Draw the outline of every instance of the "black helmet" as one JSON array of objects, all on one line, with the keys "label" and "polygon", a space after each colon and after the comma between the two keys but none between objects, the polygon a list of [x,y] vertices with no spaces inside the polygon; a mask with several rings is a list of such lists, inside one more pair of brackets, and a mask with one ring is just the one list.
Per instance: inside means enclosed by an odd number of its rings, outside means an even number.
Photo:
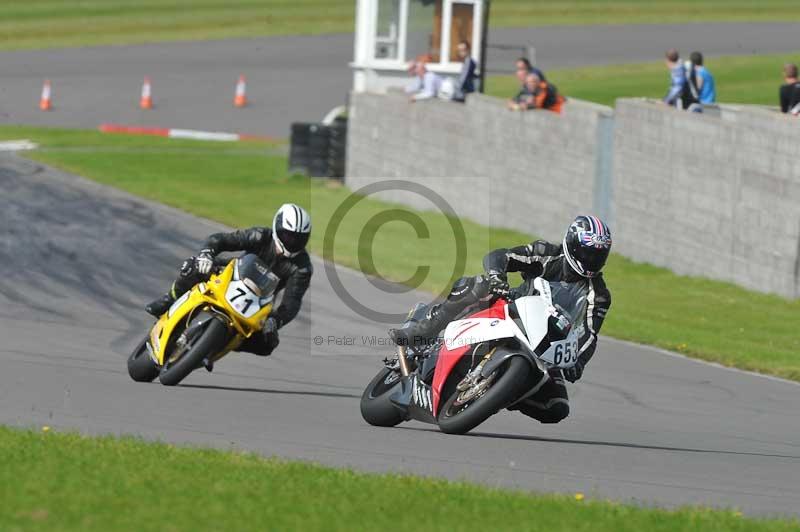
[{"label": "black helmet", "polygon": [[605,264],[611,249],[612,241],[610,230],[606,224],[595,216],[587,215],[580,215],[575,219],[566,232],[563,243],[563,252],[569,266],[578,274],[584,277],[591,278],[599,274]]},{"label": "black helmet", "polygon": [[295,204],[284,204],[279,209],[275,215],[273,221],[273,238],[281,254],[288,257],[292,257],[296,255],[305,248],[310,236],[311,228],[311,219],[308,213],[301,207]]}]

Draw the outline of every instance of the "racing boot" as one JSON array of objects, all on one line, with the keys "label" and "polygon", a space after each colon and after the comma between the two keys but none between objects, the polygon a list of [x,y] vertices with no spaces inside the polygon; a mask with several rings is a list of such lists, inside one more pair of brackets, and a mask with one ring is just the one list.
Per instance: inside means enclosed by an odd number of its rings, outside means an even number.
[{"label": "racing boot", "polygon": [[446,303],[433,305],[422,320],[412,323],[409,327],[389,330],[389,336],[394,343],[399,346],[418,346],[427,344],[435,338],[438,333],[449,321],[449,317],[443,309]]},{"label": "racing boot", "polygon": [[191,269],[186,264],[193,264],[193,259],[186,260],[181,269],[180,276],[172,285],[169,292],[148,304],[145,308],[146,312],[158,318],[167,311],[177,298],[191,289],[198,280]]},{"label": "racing boot", "polygon": [[154,317],[158,318],[166,312],[174,302],[175,300],[171,293],[167,293],[156,299],[145,306],[145,310]]}]

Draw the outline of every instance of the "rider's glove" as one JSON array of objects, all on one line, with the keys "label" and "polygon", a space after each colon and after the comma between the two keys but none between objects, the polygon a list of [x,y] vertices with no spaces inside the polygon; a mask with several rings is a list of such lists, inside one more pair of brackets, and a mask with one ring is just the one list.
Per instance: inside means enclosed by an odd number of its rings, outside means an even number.
[{"label": "rider's glove", "polygon": [[195,263],[196,269],[199,274],[206,275],[210,273],[213,266],[214,260],[214,256],[210,249],[203,249],[195,259]]},{"label": "rider's glove", "polygon": [[497,296],[504,297],[508,296],[510,288],[505,274],[494,270],[487,272],[487,277],[489,284],[489,292]]},{"label": "rider's glove", "polygon": [[565,379],[572,383],[578,381],[582,376],[584,369],[584,363],[580,360],[578,360],[575,365],[569,368],[563,369],[562,373]]}]

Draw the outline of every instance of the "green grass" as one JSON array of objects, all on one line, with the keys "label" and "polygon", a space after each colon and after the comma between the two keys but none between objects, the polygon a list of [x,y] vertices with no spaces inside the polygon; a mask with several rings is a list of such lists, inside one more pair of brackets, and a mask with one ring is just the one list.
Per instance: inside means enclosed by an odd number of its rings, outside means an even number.
[{"label": "green grass", "polygon": [[639,24],[706,22],[759,21],[784,21],[797,20],[799,15],[795,13],[796,3],[783,0],[703,0],[697,1],[675,0],[578,0],[553,2],[544,0],[493,0],[491,6],[491,26],[496,27],[522,27],[542,25]]},{"label": "green grass", "polygon": [[[662,58],[654,58],[653,62],[644,63],[548,70],[545,74],[558,88],[560,92],[566,96],[612,106],[617,98],[634,97],[662,98],[666,92],[669,84],[669,73]],[[782,82],[782,68],[785,63],[800,63],[800,51],[794,53],[744,56],[707,57],[705,61],[707,67],[715,77],[718,101],[725,103],[739,103],[778,106],[778,88]],[[492,76],[487,83],[487,93],[498,97],[509,98],[517,93],[519,84],[515,76]],[[690,50],[682,50],[687,57]]]},{"label": "green grass", "polygon": [[[354,0],[239,0],[224,2],[217,0],[82,0],[78,3],[59,0],[4,0],[0,5],[0,49],[14,49],[137,43],[184,40],[198,40],[292,34],[351,33],[354,29]],[[582,0],[578,1],[510,0],[494,0],[491,9],[491,27],[501,27],[570,24],[610,24],[718,21],[800,21],[800,13],[791,0],[706,0],[702,2],[663,0],[652,2],[641,0]]]},{"label": "green grass", "polygon": [[[309,206],[316,226],[309,247],[320,255],[325,231],[336,209],[349,195],[347,188],[287,174],[285,156],[276,153],[279,147],[262,143],[230,144],[156,138],[104,135],[96,132],[5,126],[0,128],[0,138],[27,138],[40,142],[43,148],[26,156],[122,189],[232,226],[267,225],[275,208],[289,200]],[[663,269],[632,262],[613,254],[605,276],[613,294],[613,304],[602,333],[624,339],[650,344],[727,365],[800,380],[800,337],[796,329],[800,302],[752,292],[724,283],[696,278],[679,277]],[[455,245],[447,218],[433,213],[419,213],[430,231],[429,238],[419,239],[407,224],[392,221],[379,229],[372,249],[376,264],[366,270],[396,280],[409,279],[422,261],[432,267],[421,288],[438,293],[447,288],[454,277]],[[395,206],[372,200],[363,200],[345,217],[335,241],[335,261],[355,268],[363,267],[358,255],[370,252],[369,241],[359,241],[359,236],[372,217]],[[489,228],[464,221],[468,244],[466,273],[481,272],[481,259],[489,249],[529,242],[532,235]],[[600,364],[605,353],[592,363]]]},{"label": "green grass", "polygon": [[702,509],[659,510],[565,496],[533,494],[409,476],[365,474],[304,463],[262,458],[252,454],[188,448],[144,442],[132,438],[86,437],[75,434],[18,430],[0,427],[0,529],[7,531],[62,530],[66,531],[261,530],[477,530],[620,531],[797,531],[797,521],[744,519],[739,512]]}]

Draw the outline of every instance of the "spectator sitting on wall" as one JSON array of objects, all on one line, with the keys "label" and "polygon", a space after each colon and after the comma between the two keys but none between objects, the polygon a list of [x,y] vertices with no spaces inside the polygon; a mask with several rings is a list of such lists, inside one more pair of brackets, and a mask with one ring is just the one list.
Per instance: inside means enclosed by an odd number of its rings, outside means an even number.
[{"label": "spectator sitting on wall", "polygon": [[699,52],[695,51],[690,54],[690,59],[695,71],[694,81],[695,81],[700,104],[714,104],[716,100],[715,82],[713,77],[710,72],[706,69],[703,63],[703,55]]},{"label": "spectator sitting on wall", "polygon": [[796,115],[800,115],[800,81],[798,81],[798,67],[794,64],[786,64],[783,69],[784,73],[784,83],[780,88],[779,92],[781,111],[784,113],[789,113]]},{"label": "spectator sitting on wall", "polygon": [[669,69],[671,77],[671,83],[667,95],[663,98],[663,102],[668,105],[676,107],[680,109],[687,109],[694,104],[699,103],[696,94],[696,87],[690,84],[690,78],[694,79],[694,70],[689,62],[688,68],[689,72],[687,77],[687,68],[681,64],[679,52],[675,48],[667,50],[665,54],[667,68]]},{"label": "spectator sitting on wall", "polygon": [[461,102],[465,101],[466,94],[475,92],[475,86],[474,81],[476,77],[477,62],[471,56],[471,47],[469,42],[465,40],[459,43],[458,48],[458,56],[463,60],[461,71],[459,75],[453,100]]},{"label": "spectator sitting on wall", "polygon": [[442,81],[442,77],[426,68],[427,58],[419,58],[413,65],[414,79],[406,88],[405,92],[411,96],[409,98],[411,102],[437,97]]},{"label": "spectator sitting on wall", "polygon": [[685,71],[680,63],[680,57],[678,51],[674,49],[670,49],[665,53],[667,67],[671,75],[671,83],[667,94],[662,101],[668,105],[680,107],[680,99],[685,81]]},{"label": "spectator sitting on wall", "polygon": [[529,73],[535,73],[542,81],[546,81],[546,78],[542,70],[537,67],[532,65],[528,59],[524,57],[519,57],[516,62],[516,67],[517,77],[523,86],[525,83],[525,79]]},{"label": "spectator sitting on wall", "polygon": [[508,106],[512,110],[546,109],[560,114],[565,99],[558,92],[556,87],[550,83],[541,79],[538,75],[531,73],[526,78],[525,88],[528,94],[517,103]]},{"label": "spectator sitting on wall", "polygon": [[541,81],[546,81],[544,74],[541,70],[531,65],[531,64],[527,58],[522,57],[516,60],[516,76],[520,84],[520,90],[515,96],[508,101],[507,106],[510,109],[516,109],[516,106],[522,101],[531,96],[531,93],[528,88],[526,82],[527,76],[532,73],[537,75]]}]

